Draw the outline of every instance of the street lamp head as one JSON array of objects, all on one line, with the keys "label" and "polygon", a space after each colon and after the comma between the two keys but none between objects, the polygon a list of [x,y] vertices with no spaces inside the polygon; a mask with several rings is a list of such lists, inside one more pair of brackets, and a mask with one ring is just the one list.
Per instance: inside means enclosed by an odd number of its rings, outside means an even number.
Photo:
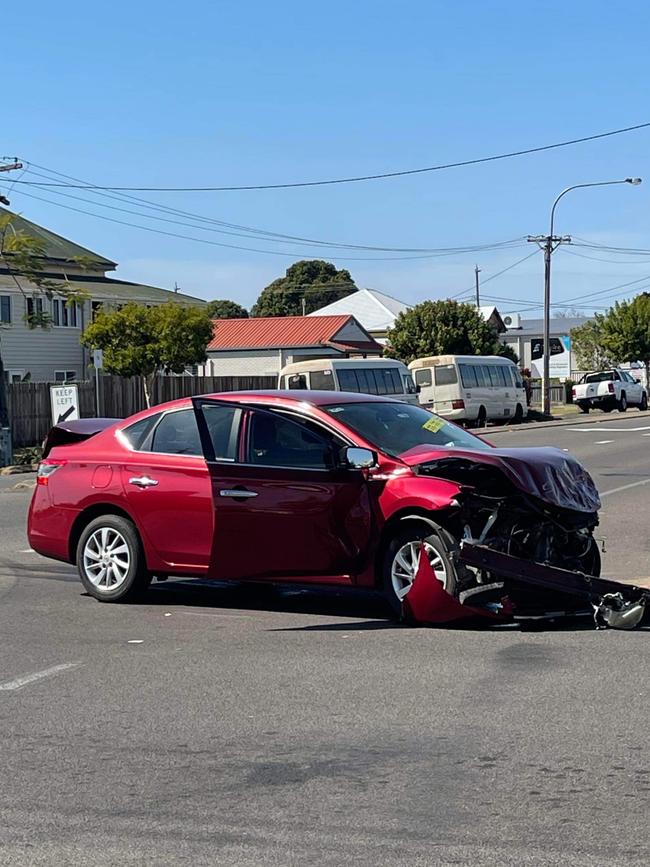
[{"label": "street lamp head", "polygon": [[630,184],[636,186],[640,185],[642,183],[642,179],[638,177],[631,177],[625,179],[625,182]]}]

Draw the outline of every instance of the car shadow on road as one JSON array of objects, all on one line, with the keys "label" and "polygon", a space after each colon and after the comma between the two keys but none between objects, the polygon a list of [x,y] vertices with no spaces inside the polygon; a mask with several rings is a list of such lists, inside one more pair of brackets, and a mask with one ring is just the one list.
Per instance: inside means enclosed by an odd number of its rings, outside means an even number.
[{"label": "car shadow on road", "polygon": [[[392,618],[386,603],[378,593],[345,588],[318,588],[295,586],[216,582],[171,581],[152,584],[140,604],[157,606],[286,613],[342,618],[340,622],[330,623],[315,622],[296,626],[281,626],[268,628],[269,632],[364,632],[399,629],[403,630],[428,629],[448,632],[469,631],[494,632],[513,631],[523,633],[562,632],[594,632],[595,626],[592,615],[559,617],[553,620],[534,620],[511,622],[499,622],[475,617],[460,621],[438,625],[398,622]],[[650,632],[650,614],[647,614],[638,631]]]}]

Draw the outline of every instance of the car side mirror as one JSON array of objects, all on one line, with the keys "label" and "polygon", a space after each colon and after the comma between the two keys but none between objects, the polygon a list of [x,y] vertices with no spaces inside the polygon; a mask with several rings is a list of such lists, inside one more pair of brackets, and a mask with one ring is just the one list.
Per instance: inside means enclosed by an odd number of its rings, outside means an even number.
[{"label": "car side mirror", "polygon": [[377,454],[373,451],[369,449],[358,447],[348,447],[344,449],[343,456],[349,468],[357,469],[367,469],[373,467],[377,464]]}]

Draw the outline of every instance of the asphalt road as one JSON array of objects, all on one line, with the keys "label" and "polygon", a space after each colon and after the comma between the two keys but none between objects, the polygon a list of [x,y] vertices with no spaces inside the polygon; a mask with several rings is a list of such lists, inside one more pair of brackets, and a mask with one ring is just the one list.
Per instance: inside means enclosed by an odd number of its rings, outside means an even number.
[{"label": "asphalt road", "polygon": [[[391,626],[377,601],[356,595],[257,592],[169,583],[152,587],[143,605],[105,606],[83,595],[72,569],[29,553],[23,530],[28,493],[10,490],[21,478],[0,479],[0,864],[5,865],[385,865],[635,865],[648,864],[650,781],[647,629],[632,632],[594,631],[585,623],[530,634],[513,627],[482,629],[420,629]],[[554,444],[582,457],[604,494],[602,533],[607,539],[604,572],[626,578],[649,575],[647,524],[650,518],[650,421],[631,412],[595,426],[590,419],[571,427],[488,431],[498,445]]]}]

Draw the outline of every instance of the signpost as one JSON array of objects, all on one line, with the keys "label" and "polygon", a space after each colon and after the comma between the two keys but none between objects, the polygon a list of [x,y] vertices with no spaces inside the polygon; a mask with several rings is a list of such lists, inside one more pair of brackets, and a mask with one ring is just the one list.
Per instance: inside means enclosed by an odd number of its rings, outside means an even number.
[{"label": "signpost", "polygon": [[99,372],[103,367],[103,351],[100,349],[93,349],[93,363],[95,370],[95,377],[96,417],[100,418],[100,401],[99,378]]},{"label": "signpost", "polygon": [[50,387],[52,418],[53,424],[79,419],[79,411],[78,388],[76,384],[65,384],[67,385],[53,386]]}]

